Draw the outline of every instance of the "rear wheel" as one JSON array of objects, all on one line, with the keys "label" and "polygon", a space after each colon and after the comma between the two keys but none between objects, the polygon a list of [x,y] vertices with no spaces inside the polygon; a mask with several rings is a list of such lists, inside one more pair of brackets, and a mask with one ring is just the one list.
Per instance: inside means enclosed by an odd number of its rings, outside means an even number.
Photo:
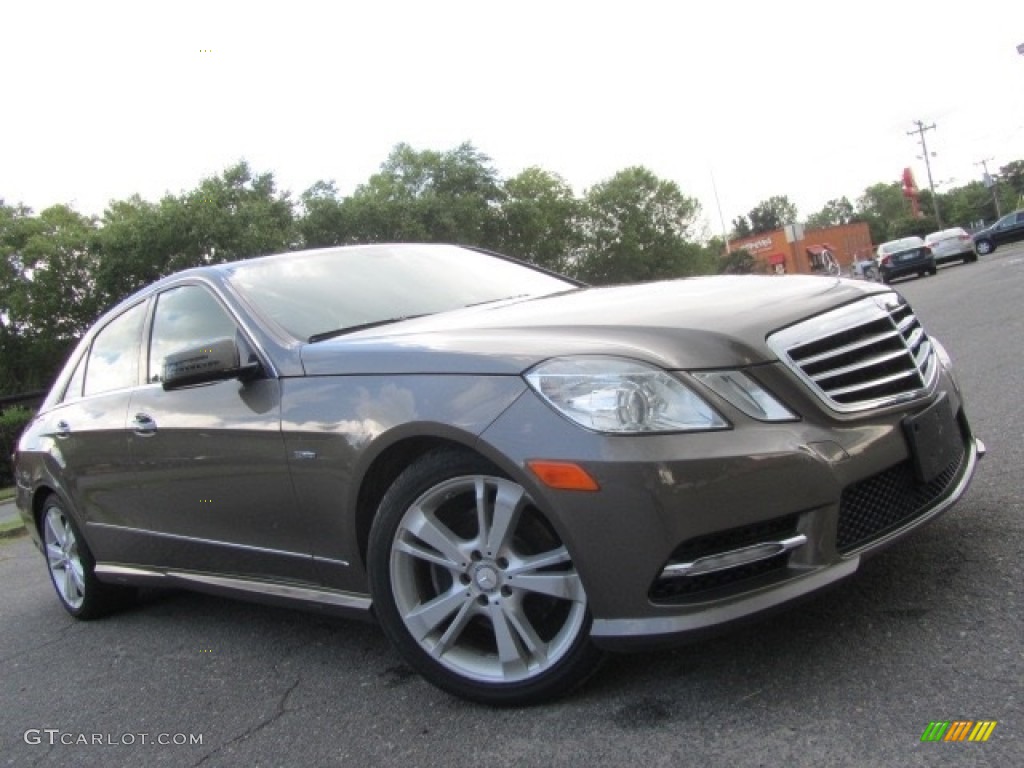
[{"label": "rear wheel", "polygon": [[369,537],[369,573],[375,609],[382,628],[406,660],[430,682],[456,695],[488,704],[526,704],[569,692],[597,669],[603,654],[588,640],[591,621],[586,594],[567,549],[543,512],[536,506],[523,487],[505,477],[481,457],[461,451],[443,450],[428,454],[406,470],[384,496]]},{"label": "rear wheel", "polygon": [[40,529],[50,577],[62,606],[75,618],[86,620],[100,617],[117,608],[135,594],[135,589],[102,583],[95,577],[95,561],[76,524],[54,494],[45,501],[40,518]]}]

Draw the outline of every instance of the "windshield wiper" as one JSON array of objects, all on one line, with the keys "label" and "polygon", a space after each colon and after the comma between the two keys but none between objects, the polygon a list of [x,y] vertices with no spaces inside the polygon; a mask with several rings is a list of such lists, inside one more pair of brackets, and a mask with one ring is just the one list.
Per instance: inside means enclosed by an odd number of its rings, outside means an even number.
[{"label": "windshield wiper", "polygon": [[308,343],[314,343],[336,337],[364,330],[418,318],[426,316],[432,313],[425,313],[421,314],[411,315],[370,322],[314,334],[308,338]]},{"label": "windshield wiper", "polygon": [[525,293],[516,295],[481,301],[464,305],[464,308],[468,308],[506,301],[523,298],[527,298],[533,294]]}]

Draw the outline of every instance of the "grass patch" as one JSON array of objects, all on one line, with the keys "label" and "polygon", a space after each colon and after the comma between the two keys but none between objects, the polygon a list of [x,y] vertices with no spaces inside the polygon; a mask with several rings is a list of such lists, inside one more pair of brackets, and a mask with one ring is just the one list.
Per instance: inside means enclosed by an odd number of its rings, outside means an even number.
[{"label": "grass patch", "polygon": [[14,498],[16,490],[12,485],[11,487],[0,487],[0,501],[3,501]]},{"label": "grass patch", "polygon": [[11,538],[23,535],[27,533],[27,531],[22,523],[20,519],[16,520],[17,521],[0,523],[0,539]]}]

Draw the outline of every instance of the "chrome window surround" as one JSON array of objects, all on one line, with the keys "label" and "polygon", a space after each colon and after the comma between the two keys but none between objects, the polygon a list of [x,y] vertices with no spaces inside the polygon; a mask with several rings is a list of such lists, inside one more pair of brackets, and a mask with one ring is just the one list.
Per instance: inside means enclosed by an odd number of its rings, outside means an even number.
[{"label": "chrome window surround", "polygon": [[[852,413],[908,402],[926,396],[936,382],[939,368],[935,348],[905,300],[894,292],[876,295],[808,319],[770,335],[766,341],[772,350],[832,411]],[[813,354],[800,352],[813,344]],[[829,367],[829,359],[836,359],[836,367]],[[880,390],[887,390],[886,394],[870,394]],[[883,368],[873,374],[871,368]]]}]

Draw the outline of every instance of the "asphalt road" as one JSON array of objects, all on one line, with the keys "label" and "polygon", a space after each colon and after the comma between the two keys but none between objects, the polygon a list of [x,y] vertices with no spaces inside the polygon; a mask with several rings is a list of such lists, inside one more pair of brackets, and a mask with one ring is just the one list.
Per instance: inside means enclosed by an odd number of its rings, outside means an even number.
[{"label": "asphalt road", "polygon": [[[403,665],[374,626],[182,593],[148,595],[140,607],[99,622],[75,623],[57,606],[40,557],[25,538],[0,540],[0,765],[151,766],[487,766],[850,766],[1024,765],[1024,623],[1022,619],[1024,416],[1024,248],[1002,248],[976,265],[944,267],[936,277],[898,282],[931,332],[942,340],[958,362],[973,424],[990,449],[967,496],[955,509],[911,538],[864,563],[860,572],[832,591],[762,623],[675,651],[614,658],[582,692],[555,704],[516,710],[493,710],[453,699],[427,685]],[[993,720],[999,723],[986,743],[921,743],[924,728],[936,720]]]}]

